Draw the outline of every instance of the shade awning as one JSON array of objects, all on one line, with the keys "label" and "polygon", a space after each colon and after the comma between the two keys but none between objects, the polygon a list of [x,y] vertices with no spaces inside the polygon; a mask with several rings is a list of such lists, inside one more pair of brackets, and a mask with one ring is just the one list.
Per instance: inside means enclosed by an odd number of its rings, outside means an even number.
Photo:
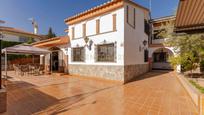
[{"label": "shade awning", "polygon": [[29,54],[36,55],[47,54],[52,53],[48,50],[36,47],[31,45],[27,45],[23,44],[24,45],[18,45],[10,47],[4,48],[2,51],[2,53],[6,53],[5,52],[9,54]]}]

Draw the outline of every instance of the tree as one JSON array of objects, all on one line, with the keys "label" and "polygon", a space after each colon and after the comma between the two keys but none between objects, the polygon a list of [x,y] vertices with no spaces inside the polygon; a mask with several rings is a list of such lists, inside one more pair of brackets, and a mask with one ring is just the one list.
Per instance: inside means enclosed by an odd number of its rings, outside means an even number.
[{"label": "tree", "polygon": [[158,36],[162,36],[164,38],[168,38],[166,39],[165,40],[164,45],[168,47],[173,47],[174,52],[178,54],[177,56],[171,57],[169,59],[170,63],[174,66],[181,65],[183,70],[188,71],[190,70],[191,72],[198,67],[201,61],[204,60],[204,38],[203,34],[183,34],[185,33],[180,34],[174,33],[173,28],[174,30],[174,27],[172,23],[167,23],[166,25],[162,25],[160,29],[161,30],[158,34]]},{"label": "tree", "polygon": [[51,26],[48,31],[48,34],[46,35],[47,39],[51,38],[56,37],[56,34],[53,32]]}]

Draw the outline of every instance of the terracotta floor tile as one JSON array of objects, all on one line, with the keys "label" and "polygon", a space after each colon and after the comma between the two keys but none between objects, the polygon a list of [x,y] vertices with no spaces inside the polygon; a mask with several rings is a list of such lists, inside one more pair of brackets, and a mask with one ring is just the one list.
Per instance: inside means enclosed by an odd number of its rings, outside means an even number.
[{"label": "terracotta floor tile", "polygon": [[89,78],[85,78],[72,76],[63,76],[59,77],[51,76],[25,76],[21,77],[19,76],[15,76],[12,72],[8,74],[12,77],[9,80],[7,87],[8,91],[8,112],[3,114],[10,115],[28,115],[32,114],[37,115],[56,115],[54,114],[63,115],[158,115],[173,115],[171,114],[180,115],[192,115],[197,114],[197,110],[193,103],[188,95],[185,90],[176,78],[173,72],[164,72],[159,71],[148,73],[142,76],[137,80],[133,82],[123,85],[119,83],[102,80],[98,80]]}]

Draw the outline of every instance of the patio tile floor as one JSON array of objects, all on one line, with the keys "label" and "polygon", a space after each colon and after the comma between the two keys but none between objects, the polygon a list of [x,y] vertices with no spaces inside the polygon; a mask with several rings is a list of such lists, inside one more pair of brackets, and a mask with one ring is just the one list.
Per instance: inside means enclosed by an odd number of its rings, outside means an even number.
[{"label": "patio tile floor", "polygon": [[10,78],[10,80],[7,87],[8,91],[8,110],[5,114],[12,115],[28,115],[32,114],[53,115],[57,114],[66,115],[144,115],[194,115],[198,114],[196,109],[191,99],[185,90],[176,78],[173,72],[160,72],[151,72],[142,76],[137,80],[128,84],[122,85],[120,83],[86,78],[70,76],[55,77],[53,76],[32,76],[18,77]]}]

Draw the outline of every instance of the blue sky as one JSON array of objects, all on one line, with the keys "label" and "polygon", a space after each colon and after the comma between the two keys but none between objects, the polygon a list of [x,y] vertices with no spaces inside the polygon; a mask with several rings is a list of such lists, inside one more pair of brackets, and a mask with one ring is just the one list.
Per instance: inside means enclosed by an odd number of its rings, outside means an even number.
[{"label": "blue sky", "polygon": [[[65,35],[64,30],[67,27],[64,22],[64,19],[75,14],[98,5],[107,1],[109,0],[1,0],[0,7],[0,20],[2,20],[6,21],[6,24],[2,24],[5,26],[9,26],[24,29],[24,30],[32,32],[33,30],[31,23],[27,20],[33,16],[38,23],[39,27],[39,33],[42,34],[47,34],[48,28],[52,27],[54,32],[58,35]],[[172,15],[177,7],[178,3],[179,0],[152,0],[152,17],[155,18],[165,16]],[[143,6],[148,7],[149,5],[148,0],[134,0],[134,1]]]}]

